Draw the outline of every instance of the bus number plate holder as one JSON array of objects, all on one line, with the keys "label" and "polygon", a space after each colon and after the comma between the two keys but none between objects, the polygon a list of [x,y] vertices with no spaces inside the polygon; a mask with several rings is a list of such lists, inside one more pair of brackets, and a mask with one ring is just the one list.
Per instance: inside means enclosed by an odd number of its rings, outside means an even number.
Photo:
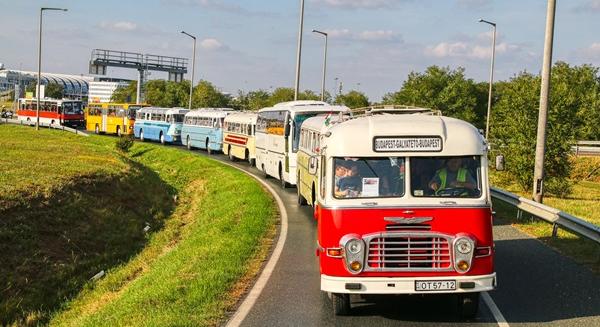
[{"label": "bus number plate holder", "polygon": [[420,281],[415,281],[415,291],[420,292],[435,291],[439,291],[456,290],[456,280],[422,280]]}]

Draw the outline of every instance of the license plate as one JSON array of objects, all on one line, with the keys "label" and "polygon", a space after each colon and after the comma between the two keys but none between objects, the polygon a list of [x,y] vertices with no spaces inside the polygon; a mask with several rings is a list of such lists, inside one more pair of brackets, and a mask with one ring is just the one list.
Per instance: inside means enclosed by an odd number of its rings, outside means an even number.
[{"label": "license plate", "polygon": [[451,290],[456,290],[456,280],[451,280],[437,281],[433,280],[431,281],[415,281],[415,291],[430,291]]}]

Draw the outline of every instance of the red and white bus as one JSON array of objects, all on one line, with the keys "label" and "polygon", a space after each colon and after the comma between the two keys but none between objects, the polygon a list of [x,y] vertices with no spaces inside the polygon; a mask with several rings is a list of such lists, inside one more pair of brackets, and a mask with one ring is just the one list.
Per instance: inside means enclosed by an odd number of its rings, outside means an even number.
[{"label": "red and white bus", "polygon": [[[480,292],[492,290],[496,287],[491,201],[488,180],[487,143],[475,127],[463,121],[446,117],[421,114],[403,115],[383,114],[341,120],[321,130],[315,127],[327,125],[323,116],[307,119],[303,126],[309,132],[318,134],[318,147],[303,146],[309,161],[298,169],[305,169],[307,174],[317,177],[314,204],[315,217],[318,221],[318,253],[320,263],[321,290],[331,295],[335,314],[348,314],[351,309],[351,294],[455,294],[462,317],[473,317],[477,314]],[[303,204],[312,191],[299,189],[299,203]],[[299,188],[310,187],[310,183],[298,183]]]},{"label": "red and white bus", "polygon": [[[74,128],[84,128],[85,126],[84,114],[82,102],[83,101],[63,99],[62,100],[46,98],[40,99],[39,122],[45,124],[66,126]],[[19,107],[17,111],[18,119],[24,121],[35,123],[37,118],[37,99],[29,99],[21,98],[19,101]]]}]

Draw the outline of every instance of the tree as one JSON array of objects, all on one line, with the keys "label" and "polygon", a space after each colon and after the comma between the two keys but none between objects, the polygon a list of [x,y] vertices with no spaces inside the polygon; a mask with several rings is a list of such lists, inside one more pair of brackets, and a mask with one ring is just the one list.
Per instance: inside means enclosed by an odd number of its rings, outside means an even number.
[{"label": "tree", "polygon": [[171,108],[172,107],[188,107],[189,91],[189,81],[178,82],[162,80],[150,80],[145,85],[145,102],[154,106]]},{"label": "tree", "polygon": [[60,84],[54,83],[49,83],[45,88],[45,96],[50,98],[57,99],[62,99],[64,96],[64,86]]},{"label": "tree", "polygon": [[218,90],[214,86],[214,85],[207,81],[202,80],[193,88],[192,103],[192,108],[213,108],[226,107],[229,103],[229,97],[223,94]]},{"label": "tree", "polygon": [[269,106],[272,106],[278,103],[292,101],[294,100],[294,96],[295,92],[294,89],[290,88],[281,87],[276,89],[275,89],[270,96],[268,102]]},{"label": "tree", "polygon": [[[540,87],[540,77],[527,73],[522,73],[507,82],[502,82],[498,84],[499,94],[498,102],[493,107],[490,132],[492,137],[496,142],[495,151],[501,151],[506,157],[506,167],[508,171],[524,191],[531,191],[533,179]],[[587,101],[590,95],[584,89],[591,86],[581,82],[582,75],[590,74],[586,67],[571,67],[564,63],[558,63],[553,67],[547,126],[545,161],[544,163],[545,179],[544,189],[549,193],[560,196],[564,196],[570,193],[570,185],[568,179],[571,167],[568,159],[571,152],[570,147],[576,136],[578,123],[577,117],[579,108]]]},{"label": "tree", "polygon": [[[464,68],[460,67],[453,71],[448,67],[429,66],[424,73],[411,72],[399,91],[398,92],[386,94],[383,99],[384,104],[412,105],[426,107],[440,110],[446,116],[450,116],[470,122],[481,128],[482,118],[477,113],[484,111],[482,107],[487,108],[487,97],[480,95],[482,88],[478,88],[472,79],[466,79],[464,75]],[[486,99],[486,102],[481,103],[482,99]]]},{"label": "tree", "polygon": [[137,81],[132,81],[125,87],[117,88],[113,93],[111,97],[111,102],[120,103],[135,103],[137,98]]},{"label": "tree", "polygon": [[255,111],[269,106],[269,100],[270,96],[268,92],[264,90],[258,90],[256,91],[250,91],[247,95],[247,109],[250,110]]},{"label": "tree", "polygon": [[345,94],[341,94],[337,96],[334,103],[347,106],[352,109],[358,108],[365,107],[369,106],[369,100],[367,96],[363,93],[358,91],[353,90]]}]

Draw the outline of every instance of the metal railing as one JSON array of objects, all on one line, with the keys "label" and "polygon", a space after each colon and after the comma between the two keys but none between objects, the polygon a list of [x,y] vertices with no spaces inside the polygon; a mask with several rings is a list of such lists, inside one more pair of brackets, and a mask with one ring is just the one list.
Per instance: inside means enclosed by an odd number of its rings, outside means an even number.
[{"label": "metal railing", "polygon": [[[49,124],[40,122],[39,126],[42,127],[60,130],[78,135],[86,137],[90,135],[80,130],[56,124]],[[31,121],[25,121],[13,119],[0,118],[0,124],[10,124],[28,126],[35,126],[35,122]]]},{"label": "metal railing", "polygon": [[577,141],[575,145],[573,146],[572,147],[572,151],[575,152],[575,155],[600,155],[600,141]]},{"label": "metal railing", "polygon": [[587,238],[600,244],[600,227],[564,212],[548,206],[500,189],[495,188],[491,188],[491,193],[492,197],[517,207],[518,211],[518,217],[522,216],[522,210],[546,221],[553,225],[553,236],[555,236],[559,227],[570,231]]}]

